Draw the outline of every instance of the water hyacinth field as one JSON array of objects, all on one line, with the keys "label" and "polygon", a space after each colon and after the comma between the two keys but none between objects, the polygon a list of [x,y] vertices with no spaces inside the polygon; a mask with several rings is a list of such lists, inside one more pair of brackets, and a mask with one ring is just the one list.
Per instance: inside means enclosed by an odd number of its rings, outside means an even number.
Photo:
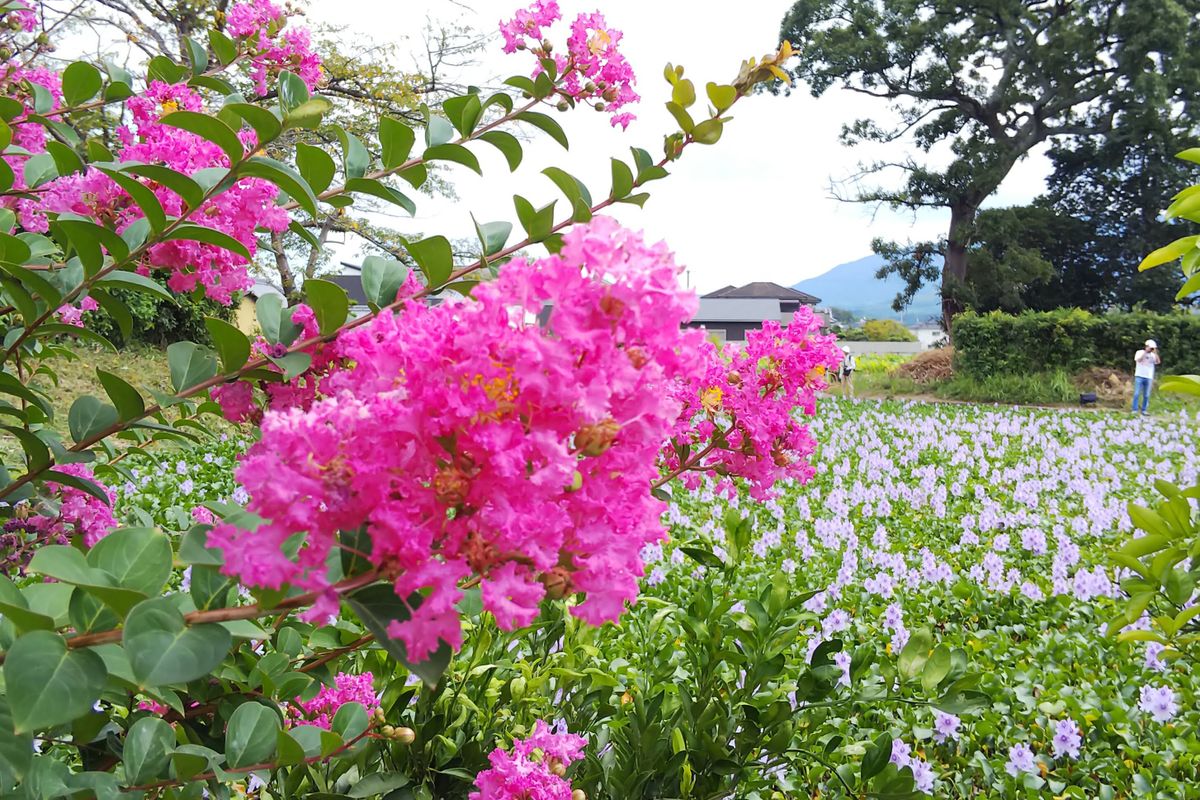
[{"label": "water hyacinth field", "polygon": [[[1196,419],[1183,415],[1143,419],[1117,414],[826,398],[813,421],[815,477],[767,502],[723,496],[712,483],[674,497],[668,511],[672,540],[646,549],[642,597],[620,624],[591,629],[552,604],[534,628],[505,634],[477,606],[469,610],[466,641],[440,687],[422,688],[415,679],[377,687],[391,723],[411,727],[419,745],[394,753],[396,774],[468,774],[483,762],[495,738],[544,718],[588,738],[585,757],[571,777],[591,797],[787,798],[876,796],[1116,798],[1198,797],[1197,677],[1155,644],[1118,641],[1103,630],[1122,607],[1111,553],[1133,533],[1126,505],[1153,499],[1156,478],[1191,486],[1200,474]],[[117,514],[132,524],[186,525],[194,504],[239,497],[228,468],[242,446],[232,439],[194,463],[137,464],[118,493]],[[372,653],[360,666],[380,677],[397,672],[383,653]],[[333,647],[352,635],[332,627],[323,635]]]},{"label": "water hyacinth field", "polygon": [[[820,723],[828,729],[828,753],[817,754],[832,764],[865,754],[864,744],[890,733],[892,764],[911,768],[916,790],[938,797],[1200,797],[1195,700],[1200,678],[1185,665],[1172,666],[1154,643],[1119,643],[1102,631],[1116,612],[1119,589],[1109,553],[1133,533],[1126,505],[1153,497],[1155,478],[1191,486],[1200,470],[1195,420],[1187,416],[1147,421],[1120,415],[924,404],[825,401],[812,428],[818,444],[815,479],[766,504],[729,501],[706,490],[680,501],[670,510],[675,542],[649,555],[648,595],[686,605],[694,594],[711,589],[731,595],[730,615],[741,628],[761,610],[753,607],[754,587],[785,574],[789,593],[818,592],[806,601],[794,646],[803,662],[830,639],[844,643],[831,662],[841,671],[834,699],[880,696],[913,636],[928,629],[932,644],[961,650],[992,706],[952,715],[909,702],[874,704],[869,715],[845,714],[834,704]],[[731,577],[697,564],[678,543],[706,539],[717,558],[726,559],[726,510],[753,521],[749,552],[739,554]],[[776,767],[780,786],[812,785],[813,769],[796,781],[789,769]],[[845,789],[832,779],[824,789],[838,795]],[[860,647],[865,664],[851,662]]]}]

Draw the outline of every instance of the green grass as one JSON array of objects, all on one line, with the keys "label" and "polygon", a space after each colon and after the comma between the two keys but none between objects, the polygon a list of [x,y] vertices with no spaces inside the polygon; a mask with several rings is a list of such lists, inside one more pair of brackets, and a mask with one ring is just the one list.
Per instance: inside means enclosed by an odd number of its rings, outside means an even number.
[{"label": "green grass", "polygon": [[982,379],[958,375],[932,388],[937,396],[954,400],[976,402],[992,402],[1037,405],[1048,405],[1078,402],[1080,392],[1073,384],[1068,374],[1060,370],[1044,373],[1004,374],[988,376]]}]

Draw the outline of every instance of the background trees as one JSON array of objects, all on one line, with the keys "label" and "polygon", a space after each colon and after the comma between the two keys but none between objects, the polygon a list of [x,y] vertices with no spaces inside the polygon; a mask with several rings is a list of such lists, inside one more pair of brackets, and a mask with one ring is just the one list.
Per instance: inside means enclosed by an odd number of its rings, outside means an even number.
[{"label": "background trees", "polygon": [[910,286],[896,301],[902,305],[923,283],[941,280],[944,323],[964,308],[970,295],[969,256],[979,209],[1019,161],[1042,142],[1107,133],[1128,118],[1165,117],[1189,112],[1198,80],[1192,20],[1200,9],[1198,0],[1084,0],[1068,3],[993,0],[985,3],[926,0],[798,0],[782,21],[781,37],[796,44],[800,57],[792,73],[818,96],[834,86],[888,101],[898,120],[892,125],[861,119],[843,129],[846,143],[905,141],[924,155],[866,165],[865,174],[899,175],[899,182],[859,190],[851,199],[911,209],[940,208],[950,212],[945,239],[906,247],[880,242],[877,250],[889,259],[881,274],[898,273]]}]

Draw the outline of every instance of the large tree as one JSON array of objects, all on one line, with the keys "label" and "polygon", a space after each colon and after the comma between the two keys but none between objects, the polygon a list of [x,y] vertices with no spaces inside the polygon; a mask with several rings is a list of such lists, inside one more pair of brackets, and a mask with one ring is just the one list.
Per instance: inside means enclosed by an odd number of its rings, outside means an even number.
[{"label": "large tree", "polygon": [[[835,86],[890,102],[895,125],[861,119],[843,130],[846,142],[901,143],[920,155],[866,165],[866,174],[900,171],[899,185],[865,188],[855,192],[853,200],[889,204],[895,208],[944,208],[950,213],[945,241],[919,244],[916,250],[939,251],[944,323],[962,310],[971,241],[979,208],[1021,159],[1041,143],[1061,137],[1093,136],[1111,131],[1128,112],[1188,113],[1200,82],[1198,32],[1192,22],[1200,8],[1200,0],[978,0],[798,0],[783,21],[781,36],[795,45],[800,54],[793,74],[817,96]],[[909,282],[908,297],[934,276],[927,259],[905,257],[913,248],[883,247],[889,261],[880,274],[898,273]]]}]

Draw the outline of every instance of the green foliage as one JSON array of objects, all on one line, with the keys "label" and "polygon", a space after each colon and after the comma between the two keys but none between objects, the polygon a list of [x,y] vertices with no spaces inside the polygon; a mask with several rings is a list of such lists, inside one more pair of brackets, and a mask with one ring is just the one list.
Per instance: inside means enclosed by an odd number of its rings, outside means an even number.
[{"label": "green foliage", "polygon": [[916,342],[918,338],[901,323],[892,319],[875,319],[864,321],[862,329],[866,336],[868,341],[881,342]]},{"label": "green foliage", "polygon": [[[210,338],[205,326],[205,318],[213,317],[228,322],[233,318],[235,306],[228,306],[203,297],[197,298],[192,295],[173,294],[168,297],[117,288],[109,290],[113,299],[124,306],[128,313],[130,328],[128,334],[123,331],[116,316],[103,304],[100,310],[89,313],[88,327],[112,341],[126,344],[141,343],[162,347],[175,341],[188,340],[207,343]],[[150,278],[161,286],[166,287],[166,277],[155,272]]]},{"label": "green foliage", "polygon": [[1009,403],[1035,405],[1073,403],[1078,402],[1079,392],[1072,383],[1068,373],[1058,368],[1034,372],[992,374],[979,377],[959,373],[950,379],[935,386],[934,391],[938,396],[959,401]]},{"label": "green foliage", "polygon": [[863,202],[885,202],[896,208],[942,207],[950,213],[944,238],[909,246],[878,242],[875,250],[889,258],[883,271],[904,277],[907,286],[895,302],[902,308],[924,284],[941,280],[946,321],[964,308],[957,295],[969,281],[969,253],[977,211],[1021,159],[1044,141],[1108,133],[1117,117],[1180,117],[1172,97],[1195,97],[1200,81],[1192,60],[1200,33],[1190,24],[1200,7],[1194,0],[1129,3],[1119,0],[1084,0],[1067,4],[1006,2],[985,10],[976,3],[929,0],[797,0],[782,22],[781,38],[797,43],[798,61],[792,73],[818,95],[837,85],[888,101],[898,113],[898,123],[887,127],[865,118],[845,126],[843,138],[848,144],[913,142],[919,151],[953,152],[951,161],[888,158],[864,167],[871,174],[900,170],[900,186],[865,189],[854,198]]},{"label": "green foliage", "polygon": [[1155,338],[1163,355],[1162,373],[1172,375],[1200,372],[1200,317],[1188,314],[1159,314],[1140,312],[1094,315],[1078,309],[1045,312],[964,314],[955,320],[953,329],[956,353],[956,372],[968,377],[981,380],[994,375],[1017,375],[1059,370],[1072,374],[1092,366],[1102,366],[1132,372],[1132,357],[1147,339]]}]

